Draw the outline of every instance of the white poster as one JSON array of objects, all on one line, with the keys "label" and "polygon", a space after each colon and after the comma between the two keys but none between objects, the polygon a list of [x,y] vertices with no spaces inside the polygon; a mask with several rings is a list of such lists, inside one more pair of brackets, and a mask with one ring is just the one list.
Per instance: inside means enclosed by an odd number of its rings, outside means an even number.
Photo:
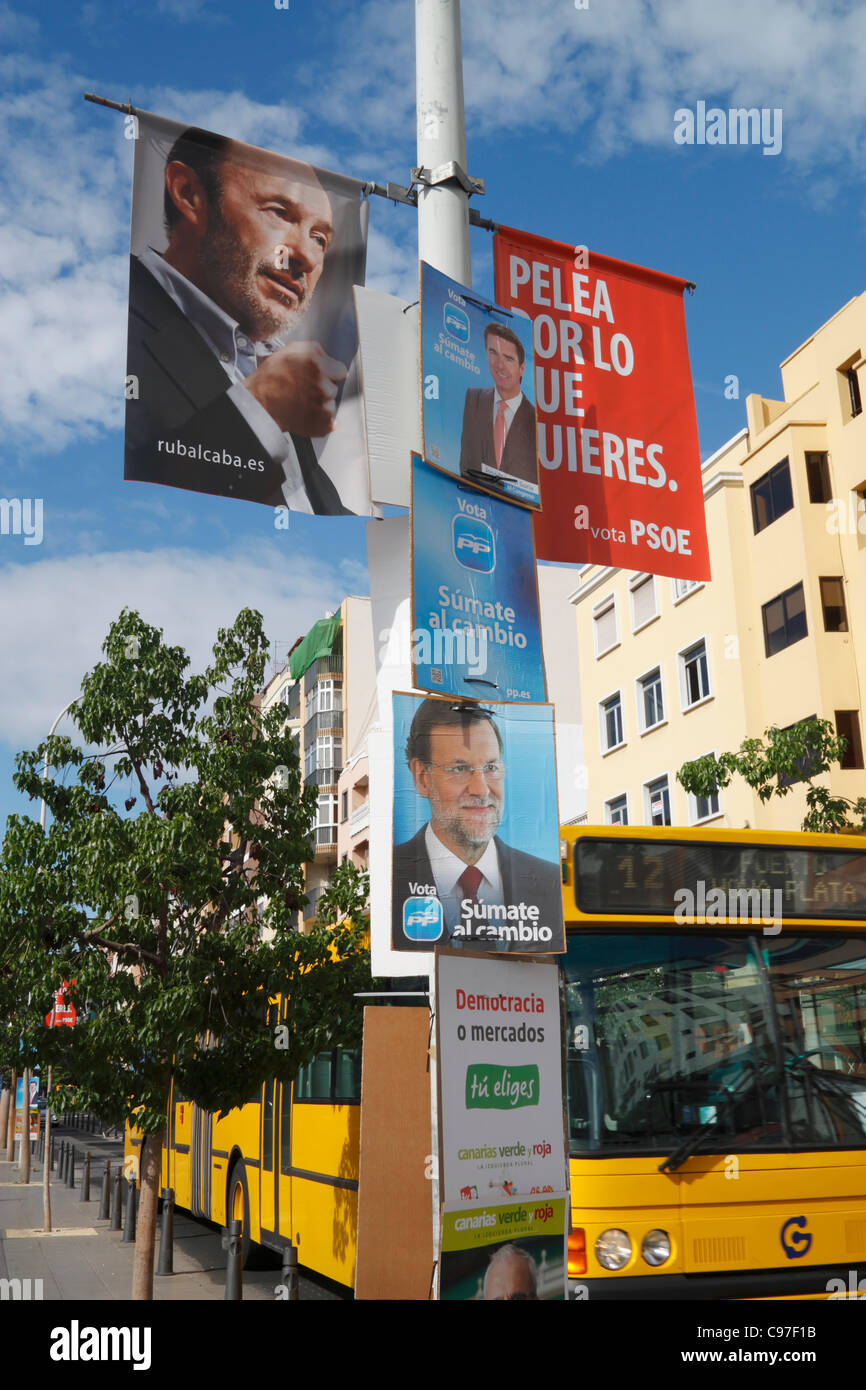
[{"label": "white poster", "polygon": [[533,962],[477,956],[466,951],[453,952],[437,951],[437,987],[438,1063],[440,1070],[440,1162],[441,1200],[487,1204],[498,1199],[563,1192],[569,1188],[565,1136],[559,971],[555,962]]}]

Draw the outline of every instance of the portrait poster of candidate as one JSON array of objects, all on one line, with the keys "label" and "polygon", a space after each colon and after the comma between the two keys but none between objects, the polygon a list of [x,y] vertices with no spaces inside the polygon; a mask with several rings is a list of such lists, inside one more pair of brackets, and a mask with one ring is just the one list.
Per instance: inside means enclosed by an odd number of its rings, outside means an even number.
[{"label": "portrait poster of candidate", "polygon": [[425,457],[431,462],[514,501],[536,508],[540,505],[536,427],[532,324],[527,317],[482,301],[458,283],[422,261],[421,266],[421,319],[422,415]]},{"label": "portrait poster of candidate", "polygon": [[540,704],[474,704],[455,698],[394,693],[392,706],[394,751],[392,887],[392,946],[395,951],[431,951],[436,944],[471,945],[485,952],[555,953],[564,951],[553,706]]},{"label": "portrait poster of candidate", "polygon": [[567,1289],[567,1232],[568,1196],[544,1196],[468,1209],[464,1204],[450,1203],[443,1207],[439,1277],[439,1300],[444,1301],[565,1301]]},{"label": "portrait poster of candidate", "polygon": [[412,456],[412,505],[413,683],[418,688],[472,698],[542,702],[546,699],[531,514],[525,509],[477,490]]},{"label": "portrait poster of candidate", "polygon": [[364,281],[367,213],[359,182],[216,134],[143,113],[137,114],[132,213],[124,477],[317,514],[372,514],[353,286]]}]

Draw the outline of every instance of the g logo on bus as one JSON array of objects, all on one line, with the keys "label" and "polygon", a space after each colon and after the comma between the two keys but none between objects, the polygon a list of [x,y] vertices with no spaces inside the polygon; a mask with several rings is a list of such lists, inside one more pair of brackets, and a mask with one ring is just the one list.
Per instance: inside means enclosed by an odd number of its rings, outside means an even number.
[{"label": "g logo on bus", "polygon": [[[780,1237],[781,1243],[788,1259],[796,1259],[805,1256],[811,1247],[812,1239],[812,1234],[806,1230],[807,1220],[806,1216],[797,1216],[788,1219],[781,1228]],[[791,1228],[801,1228],[796,1230],[792,1230],[790,1235],[787,1234]]]}]

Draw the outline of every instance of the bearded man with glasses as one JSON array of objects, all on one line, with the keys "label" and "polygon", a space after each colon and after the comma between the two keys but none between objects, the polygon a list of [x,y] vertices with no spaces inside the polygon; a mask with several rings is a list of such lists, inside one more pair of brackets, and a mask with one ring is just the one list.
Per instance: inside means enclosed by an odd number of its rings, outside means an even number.
[{"label": "bearded man with glasses", "polygon": [[439,899],[443,928],[439,940],[497,950],[532,950],[539,940],[531,928],[552,928],[555,935],[562,931],[562,902],[559,866],[506,845],[496,833],[505,811],[506,775],[503,740],[491,712],[479,706],[453,705],[446,700],[423,700],[412,721],[405,754],[417,794],[429,802],[430,818],[412,839],[393,848],[393,933],[395,949],[430,949],[432,935],[420,940],[406,932],[404,907],[408,899]]}]

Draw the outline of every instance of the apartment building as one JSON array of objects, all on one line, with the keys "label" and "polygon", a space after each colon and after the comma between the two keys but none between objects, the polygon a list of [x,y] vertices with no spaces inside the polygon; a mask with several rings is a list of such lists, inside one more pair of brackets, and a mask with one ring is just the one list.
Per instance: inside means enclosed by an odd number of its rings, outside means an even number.
[{"label": "apartment building", "polygon": [[[290,650],[286,665],[275,674],[262,694],[263,709],[277,702],[285,706],[287,723],[294,732],[305,786],[317,787],[317,811],[313,834],[316,854],[304,867],[308,902],[302,913],[306,922],[315,916],[318,900],[332,878],[337,864],[350,856],[355,863],[365,864],[367,844],[361,817],[348,814],[365,796],[364,738],[375,709],[375,666],[369,598],[346,596],[337,612],[324,615]],[[341,820],[341,804],[348,810]]]},{"label": "apartment building", "polygon": [[684,761],[739,747],[743,739],[811,717],[828,718],[849,742],[843,765],[822,779],[834,794],[855,798],[866,793],[863,752],[863,691],[866,686],[866,416],[861,405],[866,388],[866,293],[848,303],[781,364],[783,399],[746,397],[746,426],[702,466],[712,577],[708,583],[683,582],[599,566],[587,566],[574,593],[584,724],[588,819],[594,822],[797,829],[805,812],[805,790],[796,784],[787,796],[762,803],[738,777],[718,795],[696,800],[674,780]]}]

